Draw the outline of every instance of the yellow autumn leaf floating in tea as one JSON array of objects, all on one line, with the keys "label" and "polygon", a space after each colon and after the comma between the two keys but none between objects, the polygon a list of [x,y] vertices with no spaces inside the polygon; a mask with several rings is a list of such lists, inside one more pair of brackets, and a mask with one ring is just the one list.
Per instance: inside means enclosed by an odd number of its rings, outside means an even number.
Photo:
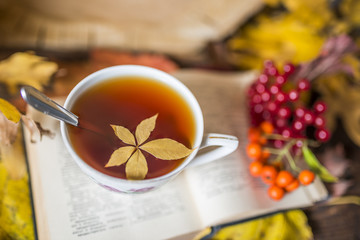
[{"label": "yellow autumn leaf floating in tea", "polygon": [[136,180],[140,180],[145,178],[148,171],[147,161],[142,151],[148,152],[155,157],[162,160],[177,160],[188,156],[193,150],[176,141],[169,138],[164,138],[147,141],[152,131],[155,129],[156,121],[158,114],[153,116],[142,121],[137,127],[135,131],[135,137],[126,127],[115,125],[111,125],[116,136],[122,141],[129,145],[121,147],[114,151],[105,167],[119,166],[126,163],[125,171],[128,179]]}]

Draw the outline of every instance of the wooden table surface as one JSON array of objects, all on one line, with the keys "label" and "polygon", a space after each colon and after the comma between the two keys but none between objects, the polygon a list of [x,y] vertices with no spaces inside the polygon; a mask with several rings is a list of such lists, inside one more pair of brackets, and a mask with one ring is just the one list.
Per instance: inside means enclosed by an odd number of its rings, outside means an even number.
[{"label": "wooden table surface", "polygon": [[[360,206],[355,204],[332,204],[320,203],[306,209],[304,209],[316,240],[327,240],[331,239],[338,240],[343,240],[360,239]],[[58,75],[45,90],[49,96],[57,96],[66,95],[78,81],[90,73],[109,65],[121,64],[132,63],[139,61],[139,56],[133,57],[125,53],[126,57],[117,59],[117,62],[113,60],[105,61],[106,58],[89,52],[70,53],[56,53],[42,52],[41,54],[49,57],[49,59],[56,61],[59,65],[60,70]],[[338,128],[333,136],[333,140],[328,147],[334,147],[334,143],[341,142],[345,145],[346,153],[346,157],[350,162],[350,166],[343,177],[353,182],[346,192],[344,196],[360,196],[360,148],[356,147],[347,137],[342,129]],[[176,69],[179,65],[161,56],[148,55],[153,59],[153,65],[157,64],[168,70]],[[4,91],[0,91],[0,97],[5,97],[10,99],[20,110],[24,110],[25,104],[19,98],[19,96],[12,97],[6,96],[1,96]],[[3,59],[13,52],[13,50],[0,50],[0,59]],[[218,65],[206,66],[210,68],[225,67],[218,61]],[[332,185],[327,185],[330,192],[332,191]]]}]

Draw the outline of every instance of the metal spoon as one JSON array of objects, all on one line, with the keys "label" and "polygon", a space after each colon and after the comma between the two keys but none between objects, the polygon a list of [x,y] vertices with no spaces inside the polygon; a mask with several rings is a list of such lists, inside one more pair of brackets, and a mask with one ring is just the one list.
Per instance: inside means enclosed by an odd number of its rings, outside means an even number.
[{"label": "metal spoon", "polygon": [[65,122],[72,125],[77,126],[79,123],[78,116],[77,116],[54,101],[49,98],[41,92],[35,88],[30,86],[25,86],[20,89],[21,97],[30,105],[39,111],[47,115],[49,115],[57,119]]},{"label": "metal spoon", "polygon": [[80,120],[78,116],[63,107],[57,103],[35,88],[30,86],[23,86],[20,90],[21,95],[24,100],[31,106],[41,112],[45,114],[53,117],[59,120],[72,125],[79,128],[89,131],[102,137],[109,141],[109,143],[114,144],[114,139],[104,134],[104,132],[97,126],[86,120],[82,119]]}]

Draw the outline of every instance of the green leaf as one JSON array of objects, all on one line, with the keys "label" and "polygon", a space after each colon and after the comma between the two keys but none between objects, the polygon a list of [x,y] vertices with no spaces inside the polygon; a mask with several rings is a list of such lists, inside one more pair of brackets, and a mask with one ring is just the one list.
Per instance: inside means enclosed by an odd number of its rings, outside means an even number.
[{"label": "green leaf", "polygon": [[311,170],[315,172],[323,181],[328,182],[336,182],[338,179],[334,176],[319,162],[317,158],[314,154],[307,146],[308,145],[304,145],[302,148],[303,155],[306,163],[307,163]]}]

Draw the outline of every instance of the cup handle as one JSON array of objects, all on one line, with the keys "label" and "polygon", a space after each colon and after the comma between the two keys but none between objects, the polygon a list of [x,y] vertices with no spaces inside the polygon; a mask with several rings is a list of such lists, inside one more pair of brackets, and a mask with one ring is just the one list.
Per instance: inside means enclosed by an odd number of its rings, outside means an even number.
[{"label": "cup handle", "polygon": [[200,153],[197,154],[194,159],[190,162],[188,166],[191,167],[196,166],[213,161],[220,158],[225,156],[235,151],[238,146],[238,138],[234,136],[221,134],[212,133],[208,133],[210,134],[205,135],[199,148],[199,150],[208,147],[212,146],[216,146],[218,147],[214,149],[206,152]]}]

